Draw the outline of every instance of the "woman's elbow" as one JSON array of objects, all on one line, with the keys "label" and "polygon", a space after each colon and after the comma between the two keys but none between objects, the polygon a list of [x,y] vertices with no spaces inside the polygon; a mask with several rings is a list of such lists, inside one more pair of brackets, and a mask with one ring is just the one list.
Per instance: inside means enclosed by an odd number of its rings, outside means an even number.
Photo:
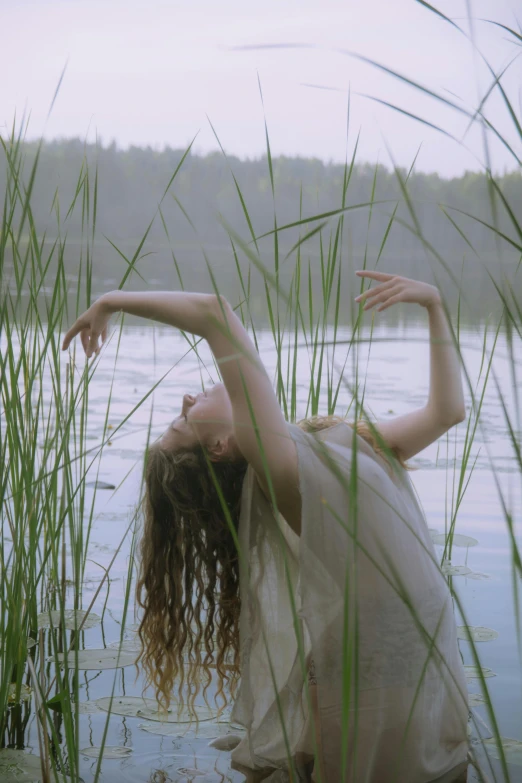
[{"label": "woman's elbow", "polygon": [[208,339],[210,335],[216,328],[216,326],[223,325],[229,322],[229,316],[234,312],[226,298],[219,294],[208,294],[204,301],[204,312],[205,332],[204,336]]},{"label": "woman's elbow", "polygon": [[226,318],[231,311],[232,313],[231,306],[226,298],[220,294],[210,294],[208,301],[208,309],[209,315],[220,320],[226,319]]},{"label": "woman's elbow", "polygon": [[458,412],[453,420],[452,426],[456,426],[458,424],[462,422],[466,419],[466,410],[462,410]]}]

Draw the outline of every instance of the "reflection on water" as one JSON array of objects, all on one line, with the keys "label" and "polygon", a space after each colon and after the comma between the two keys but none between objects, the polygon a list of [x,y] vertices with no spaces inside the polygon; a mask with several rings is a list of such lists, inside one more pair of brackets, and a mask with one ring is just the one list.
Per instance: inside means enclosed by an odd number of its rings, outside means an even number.
[{"label": "reflection on water", "polygon": [[[452,270],[458,269],[459,288],[450,277],[442,276],[437,283],[452,313],[460,303],[461,324],[468,324],[487,319],[492,313],[501,316],[502,305],[494,280],[510,304],[512,299],[502,280],[515,280],[519,256],[505,248],[501,263],[496,250],[493,255],[483,254],[483,263],[462,263],[462,255],[447,254],[447,263]],[[214,284],[207,267],[208,258],[219,291],[233,303],[240,301],[243,297],[234,257],[228,242],[223,246],[205,244],[206,257],[199,245],[190,244],[181,246],[178,241],[180,270],[184,291],[214,292]],[[173,264],[171,248],[156,240],[150,244],[150,256],[145,245],[139,263],[139,273],[126,278],[125,290],[180,290],[180,279]],[[103,293],[118,287],[128,266],[104,239],[95,243],[92,261],[92,298],[96,299]],[[352,247],[341,250],[344,283],[341,290],[340,323],[348,324],[351,319],[351,305],[359,289],[360,280],[354,279],[353,271],[364,268],[367,259],[378,254],[381,241],[379,237],[378,245],[367,249]],[[401,250],[399,256],[390,253],[389,243],[383,259],[387,272],[419,280],[432,277],[423,253]],[[323,310],[323,286],[320,248],[311,241],[306,242],[306,258],[310,259],[311,293],[314,312]],[[249,280],[249,308],[257,323],[270,326],[263,275],[252,274]],[[65,254],[66,279],[69,284],[68,309],[71,314],[75,312],[78,283],[78,263],[80,256],[72,238],[68,238]],[[296,261],[295,253],[279,265],[279,283],[282,291],[291,291]],[[416,307],[396,308],[387,311],[386,322],[396,325],[403,319],[418,320],[420,312]],[[259,242],[260,258],[267,270],[274,272],[273,239],[266,237]],[[53,289],[44,285],[36,303],[43,321],[47,319],[46,299],[51,300]],[[4,265],[6,284],[16,291],[15,277],[8,244]],[[303,280],[301,306],[305,323],[308,318],[308,282]],[[21,313],[32,299],[29,285],[21,288]],[[126,244],[117,240],[118,247],[131,258],[139,243]],[[283,259],[294,243],[286,244],[283,233],[280,237],[279,258]],[[252,264],[239,253],[238,261],[246,280]],[[126,315],[126,324],[140,324],[140,318]],[[54,278],[56,269],[52,257],[47,279]],[[519,297],[519,289],[514,285],[513,297]],[[49,252],[53,239],[47,239]]]},{"label": "reflection on water", "polygon": [[[104,583],[91,610],[102,618],[100,623],[79,632],[79,647],[88,651],[107,647],[111,653],[121,646],[125,655],[135,656],[139,648],[132,614],[122,638],[121,628],[131,535],[113,559],[134,514],[139,495],[143,452],[153,402],[152,441],[159,436],[179,411],[183,392],[201,389],[200,366],[192,355],[179,363],[188,346],[178,333],[162,326],[147,326],[126,328],[116,360],[117,332],[96,361],[89,390],[88,445],[96,448],[102,442],[109,392],[113,383],[108,421],[113,428],[100,460],[94,462],[87,477],[87,502],[96,494],[85,576],[83,607],[88,607],[108,566],[111,578]],[[520,482],[503,413],[493,384],[485,393],[482,415],[483,428],[478,431],[466,475],[474,468],[457,516],[456,532],[478,540],[477,546],[454,547],[450,566],[455,568],[454,584],[464,604],[470,625],[496,631],[481,648],[481,663],[496,675],[487,681],[503,737],[522,737],[521,691],[522,683],[515,635],[509,537],[491,467],[493,461],[501,490],[509,501],[517,536],[520,532],[521,509]],[[151,725],[149,714],[132,713],[111,715],[105,744],[126,749],[121,757],[103,759],[100,780],[107,783],[167,783],[171,781],[244,781],[242,773],[230,769],[228,752],[208,746],[213,739],[227,733],[240,734],[241,728],[228,725],[226,712],[219,723],[214,719],[202,721],[197,732],[194,727],[168,722]],[[374,331],[374,344],[359,347],[358,364],[366,373],[365,406],[376,418],[389,419],[417,408],[427,400],[430,369],[425,327],[402,326]],[[445,535],[452,515],[453,469],[460,469],[466,421],[410,461],[420,469],[410,475],[434,534]],[[142,684],[133,668],[80,670],[77,675],[81,702],[79,748],[100,747],[108,716],[102,701],[114,692],[115,698],[142,696]],[[39,754],[33,698],[11,706],[2,739],[11,748],[25,748]],[[483,338],[471,331],[460,334],[464,358],[474,389],[480,369]],[[501,336],[493,364],[509,411],[514,411],[513,389],[510,380],[505,342]],[[298,398],[299,416],[306,415],[309,363],[304,348],[298,366],[299,381]],[[261,333],[260,351],[270,373],[274,373],[276,356],[270,333]],[[86,783],[93,780],[98,761],[80,752],[80,774]],[[201,350],[204,381],[218,378],[205,345]],[[119,428],[121,422],[164,374],[168,373],[156,392]],[[54,655],[50,634],[60,639],[60,631],[43,630],[45,655]],[[463,637],[459,642],[464,664],[473,665],[469,643]],[[487,736],[488,720],[485,706],[478,699],[473,709],[486,726],[483,736]],[[346,388],[341,386],[338,411],[344,415],[351,399]],[[53,712],[55,734],[63,742],[62,714]],[[85,360],[79,340],[76,347],[76,361],[81,369]],[[46,683],[53,681],[53,662],[45,666]],[[338,366],[343,367],[345,346],[337,348]],[[346,364],[346,380],[353,382],[352,360]],[[479,694],[478,680],[470,679],[470,691]],[[50,376],[44,375],[44,392],[50,394]],[[484,580],[469,578],[470,572],[488,575]],[[212,707],[215,690],[208,689],[208,702]],[[468,413],[471,398],[465,386]],[[436,552],[441,558],[443,547],[437,543]],[[65,631],[66,642],[74,631]],[[378,343],[384,333],[388,341]]]}]

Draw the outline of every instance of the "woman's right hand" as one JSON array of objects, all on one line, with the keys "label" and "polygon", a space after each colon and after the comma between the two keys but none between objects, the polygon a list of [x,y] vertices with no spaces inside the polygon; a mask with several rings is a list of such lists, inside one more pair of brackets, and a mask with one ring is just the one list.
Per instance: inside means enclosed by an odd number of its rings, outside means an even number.
[{"label": "woman's right hand", "polygon": [[74,337],[79,333],[83,347],[88,358],[93,355],[97,355],[101,349],[101,345],[99,345],[99,339],[101,335],[102,345],[106,341],[108,330],[108,322],[111,316],[114,311],[109,307],[106,296],[102,295],[95,303],[78,318],[65,335],[62,345],[62,350],[66,350]]}]

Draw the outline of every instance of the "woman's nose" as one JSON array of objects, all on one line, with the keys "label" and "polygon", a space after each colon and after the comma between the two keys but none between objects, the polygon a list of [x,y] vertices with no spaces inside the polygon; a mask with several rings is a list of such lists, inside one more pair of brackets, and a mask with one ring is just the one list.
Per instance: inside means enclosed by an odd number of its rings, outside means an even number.
[{"label": "woman's nose", "polygon": [[183,397],[183,408],[185,409],[192,406],[195,402],[195,398],[194,396],[189,394],[185,394]]}]

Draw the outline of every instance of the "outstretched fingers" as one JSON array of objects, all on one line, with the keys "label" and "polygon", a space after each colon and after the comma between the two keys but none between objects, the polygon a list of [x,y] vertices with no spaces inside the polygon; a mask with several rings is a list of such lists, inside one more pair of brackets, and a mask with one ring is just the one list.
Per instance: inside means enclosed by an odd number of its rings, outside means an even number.
[{"label": "outstretched fingers", "polygon": [[369,277],[369,278],[385,282],[390,280],[397,276],[392,274],[374,271],[366,270],[360,270],[355,273],[362,277]]},{"label": "outstretched fingers", "polygon": [[378,311],[382,311],[386,309],[392,305],[402,300],[401,294],[399,293],[387,300],[377,308]]},{"label": "outstretched fingers", "polygon": [[[81,328],[77,321],[68,331],[64,337],[62,345],[62,350],[66,350],[69,346],[74,337],[77,335]],[[83,333],[82,335],[82,343],[83,341]]]},{"label": "outstretched fingers", "polygon": [[[384,289],[377,291],[376,295],[372,297],[370,301],[368,301],[363,309],[365,310],[370,308],[377,304],[390,301],[390,298],[393,297],[401,291],[401,286],[394,283],[392,283],[387,285]],[[378,308],[380,311],[381,307]]]},{"label": "outstretched fingers", "polygon": [[[101,335],[95,332],[91,332],[90,337],[90,343],[89,347],[90,353],[86,351],[89,357],[93,352],[96,356],[100,353],[102,345],[105,343],[107,337],[108,329],[106,325],[102,330]],[[101,345],[99,341],[101,337]]]},{"label": "outstretched fingers", "polygon": [[87,329],[83,329],[80,334],[82,345],[86,354],[87,354],[88,350],[89,338],[88,330]]},{"label": "outstretched fingers", "polygon": [[91,335],[91,331],[88,325],[84,323],[81,319],[78,319],[71,327],[65,335],[62,344],[62,350],[66,350],[69,346],[74,338],[79,334],[84,349],[87,354],[87,352]]},{"label": "outstretched fingers", "polygon": [[63,340],[62,346],[62,350],[66,350],[74,338],[79,334],[86,356],[89,358],[100,353],[102,345],[105,343],[108,333],[108,326],[109,314],[96,301],[84,314],[78,317],[74,323],[66,333]]},{"label": "outstretched fingers", "polygon": [[393,279],[389,281],[381,284],[371,289],[368,289],[357,297],[355,299],[356,302],[372,299],[384,293],[385,294],[397,286],[397,279]]}]

